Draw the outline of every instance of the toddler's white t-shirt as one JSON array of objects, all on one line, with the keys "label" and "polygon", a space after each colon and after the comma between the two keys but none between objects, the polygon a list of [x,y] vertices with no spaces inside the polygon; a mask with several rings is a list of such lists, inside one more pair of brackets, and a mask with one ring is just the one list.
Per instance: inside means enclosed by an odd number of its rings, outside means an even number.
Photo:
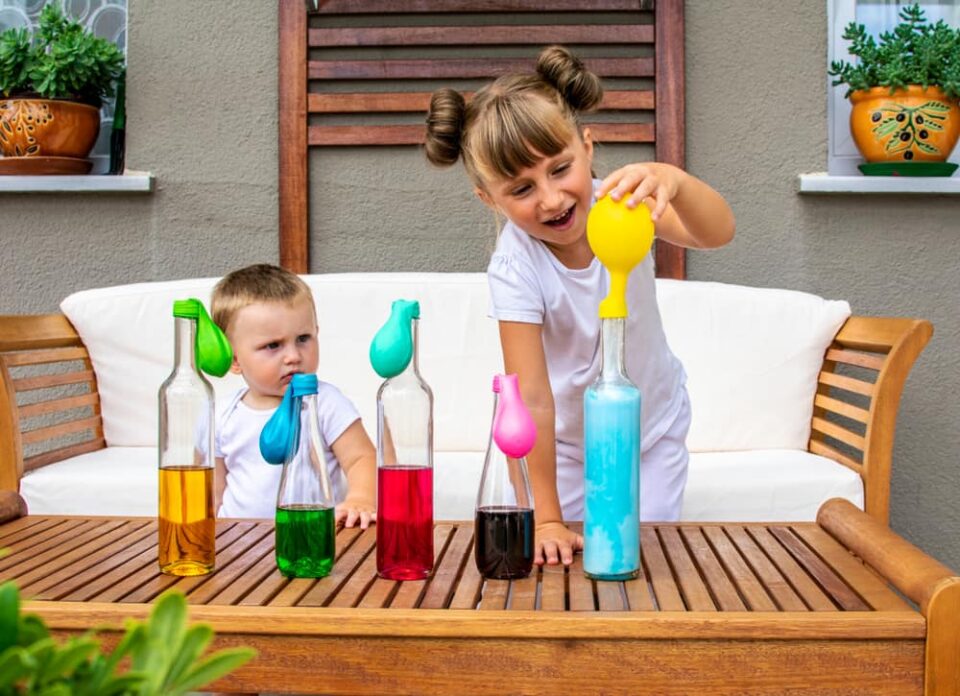
[{"label": "toddler's white t-shirt", "polygon": [[[224,457],[226,472],[226,486],[218,517],[237,518],[274,518],[278,491],[283,466],[268,464],[260,454],[259,445],[260,432],[277,409],[260,410],[251,408],[241,401],[248,390],[244,386],[218,411],[215,445],[216,457]],[[340,464],[329,447],[360,417],[353,404],[332,384],[318,381],[317,412],[320,433],[326,446],[324,452],[336,502],[342,502],[346,492],[344,477]]]}]

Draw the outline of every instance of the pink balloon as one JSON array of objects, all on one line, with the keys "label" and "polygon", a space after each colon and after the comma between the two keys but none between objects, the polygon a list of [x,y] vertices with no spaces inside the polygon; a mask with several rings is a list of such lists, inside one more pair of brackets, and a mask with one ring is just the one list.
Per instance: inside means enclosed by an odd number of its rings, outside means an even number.
[{"label": "pink balloon", "polygon": [[493,383],[493,391],[500,394],[493,425],[493,439],[502,452],[510,457],[519,459],[526,456],[532,448],[536,440],[536,426],[520,395],[517,374],[495,375]]}]

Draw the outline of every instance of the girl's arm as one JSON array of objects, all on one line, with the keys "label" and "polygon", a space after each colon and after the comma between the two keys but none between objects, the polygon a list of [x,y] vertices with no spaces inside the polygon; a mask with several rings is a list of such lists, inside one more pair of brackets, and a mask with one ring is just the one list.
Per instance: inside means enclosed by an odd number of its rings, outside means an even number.
[{"label": "girl's arm", "polygon": [[344,502],[336,508],[336,523],[344,522],[346,527],[351,527],[358,523],[361,529],[366,529],[375,518],[376,464],[376,451],[359,418],[347,428],[330,446],[346,475],[348,489]]},{"label": "girl's arm", "polygon": [[517,374],[522,397],[537,427],[537,439],[527,458],[535,506],[536,536],[535,562],[553,564],[561,562],[566,565],[573,563],[573,552],[583,548],[583,537],[566,528],[563,522],[556,481],[555,408],[543,349],[541,325],[500,320],[499,325],[505,372]]},{"label": "girl's arm", "polygon": [[609,192],[615,201],[629,194],[628,208],[643,200],[650,208],[656,223],[656,236],[676,245],[691,248],[713,248],[725,245],[732,240],[735,230],[735,220],[731,209],[723,197],[703,181],[672,165],[661,163],[637,163],[620,168],[604,179],[596,193],[598,199]]}]

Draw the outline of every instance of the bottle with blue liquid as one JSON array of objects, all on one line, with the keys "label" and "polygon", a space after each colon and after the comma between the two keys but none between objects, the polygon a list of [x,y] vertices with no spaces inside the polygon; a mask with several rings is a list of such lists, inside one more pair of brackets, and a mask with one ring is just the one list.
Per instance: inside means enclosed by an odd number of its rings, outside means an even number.
[{"label": "bottle with blue liquid", "polygon": [[608,271],[609,292],[597,309],[601,323],[601,367],[599,377],[584,393],[585,500],[583,565],[585,574],[592,579],[616,581],[638,577],[640,569],[640,493],[641,399],[639,389],[629,380],[624,367],[625,332],[628,313],[626,290],[630,273],[648,254],[654,238],[654,225],[647,205],[626,206],[629,195],[617,201],[605,195],[592,206],[587,222],[587,236],[591,249]]},{"label": "bottle with blue liquid", "polygon": [[597,380],[585,392],[584,400],[585,420],[585,504],[583,565],[586,576],[600,580],[622,580],[637,577],[640,567],[639,515],[640,433],[640,391],[627,377],[623,365],[625,318],[601,320],[601,371]]}]

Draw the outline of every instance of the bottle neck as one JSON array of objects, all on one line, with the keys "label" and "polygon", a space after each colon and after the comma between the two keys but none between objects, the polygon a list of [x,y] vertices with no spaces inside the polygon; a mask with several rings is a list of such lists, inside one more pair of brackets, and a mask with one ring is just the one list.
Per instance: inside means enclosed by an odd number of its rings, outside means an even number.
[{"label": "bottle neck", "polygon": [[175,370],[189,369],[196,371],[196,358],[195,354],[196,336],[196,321],[189,318],[175,317],[175,345],[174,366]]},{"label": "bottle neck", "polygon": [[600,378],[605,380],[626,377],[624,366],[624,332],[626,322],[625,318],[601,319],[601,363]]},{"label": "bottle neck", "polygon": [[418,347],[418,333],[419,319],[411,319],[411,330],[412,352],[411,358],[405,369],[397,377],[415,377],[419,378]]}]

